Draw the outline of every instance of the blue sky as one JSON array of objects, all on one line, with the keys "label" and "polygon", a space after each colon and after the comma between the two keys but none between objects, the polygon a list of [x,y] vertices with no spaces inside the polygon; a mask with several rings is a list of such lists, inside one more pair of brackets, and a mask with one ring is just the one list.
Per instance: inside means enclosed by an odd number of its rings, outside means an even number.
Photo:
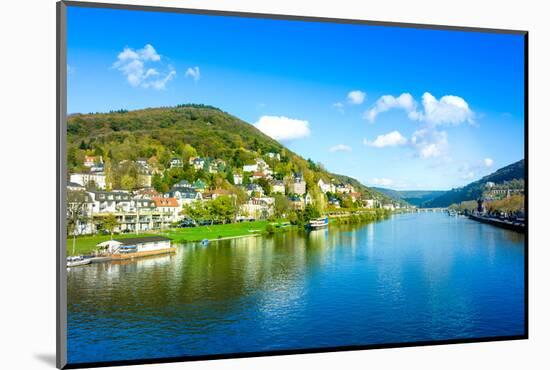
[{"label": "blue sky", "polygon": [[81,113],[193,103],[214,105],[256,126],[302,156],[323,163],[328,170],[354,177],[367,185],[403,189],[447,189],[466,184],[522,158],[524,153],[523,36],[466,32],[276,20],[68,7],[68,111]]}]

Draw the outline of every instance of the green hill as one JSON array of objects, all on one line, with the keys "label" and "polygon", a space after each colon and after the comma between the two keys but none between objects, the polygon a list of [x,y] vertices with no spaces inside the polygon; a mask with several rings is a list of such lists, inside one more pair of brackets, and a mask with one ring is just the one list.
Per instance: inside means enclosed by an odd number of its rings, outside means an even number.
[{"label": "green hill", "polygon": [[463,187],[450,190],[437,197],[422,204],[425,207],[446,207],[454,203],[458,204],[463,201],[474,200],[479,198],[483,193],[486,182],[491,182],[498,184],[514,180],[523,180],[525,177],[525,170],[524,159],[502,168],[493,173],[482,178]]},{"label": "green hill", "polygon": [[[152,185],[160,191],[165,191],[182,178],[192,182],[199,178],[206,180],[210,187],[231,187],[233,173],[239,172],[243,165],[251,163],[258,157],[264,158],[279,178],[301,172],[310,188],[315,188],[317,180],[321,178],[325,181],[333,179],[356,186],[357,190],[366,196],[381,200],[388,200],[387,196],[369,188],[348,177],[328,172],[320,165],[309,159],[302,158],[251,125],[217,108],[203,105],[188,104],[172,107],[153,108],[131,111],[121,110],[107,113],[73,114],[68,118],[67,135],[68,172],[84,171],[83,160],[85,155],[101,155],[105,160],[105,169],[114,187],[127,188],[137,187],[136,181],[131,181],[137,170],[131,166],[120,165],[141,158],[146,159],[154,175]],[[218,173],[214,175],[195,169],[187,164],[189,158],[195,156],[223,160],[227,164]],[[180,158],[185,165],[183,168],[170,168],[171,158]],[[266,153],[279,153],[280,160],[266,157]]]}]

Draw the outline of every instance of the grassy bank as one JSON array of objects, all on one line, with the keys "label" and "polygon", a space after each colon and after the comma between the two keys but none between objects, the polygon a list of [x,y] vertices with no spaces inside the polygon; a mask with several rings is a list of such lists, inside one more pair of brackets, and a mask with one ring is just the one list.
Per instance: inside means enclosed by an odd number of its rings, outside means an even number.
[{"label": "grassy bank", "polygon": [[[205,239],[213,240],[211,239],[227,238],[266,233],[266,228],[269,223],[266,219],[257,221],[220,225],[203,226],[184,228],[171,229],[163,231],[158,231],[146,233],[141,233],[137,235],[133,233],[116,235],[113,238],[118,239],[156,235],[163,235],[168,237],[179,243],[199,241]],[[96,236],[87,236],[77,237],[75,247],[74,255],[83,255],[92,253],[96,248],[97,244],[110,239],[110,235],[98,235]],[[67,255],[73,255],[72,244],[72,238],[69,237],[66,244],[67,251]],[[275,232],[279,232],[288,228],[274,228]],[[276,221],[274,225],[279,224]]]}]

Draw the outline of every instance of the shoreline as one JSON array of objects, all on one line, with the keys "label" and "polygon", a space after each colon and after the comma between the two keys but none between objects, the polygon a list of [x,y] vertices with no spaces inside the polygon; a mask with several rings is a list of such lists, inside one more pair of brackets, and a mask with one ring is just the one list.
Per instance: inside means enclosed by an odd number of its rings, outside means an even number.
[{"label": "shoreline", "polygon": [[505,221],[493,218],[486,217],[473,215],[468,215],[469,218],[475,221],[482,223],[509,230],[524,234],[525,232],[525,224],[515,223]]}]

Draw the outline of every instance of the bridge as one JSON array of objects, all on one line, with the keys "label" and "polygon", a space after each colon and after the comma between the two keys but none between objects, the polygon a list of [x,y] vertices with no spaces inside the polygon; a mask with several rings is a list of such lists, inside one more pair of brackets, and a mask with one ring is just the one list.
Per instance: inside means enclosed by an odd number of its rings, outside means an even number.
[{"label": "bridge", "polygon": [[447,212],[447,208],[443,208],[439,207],[437,208],[417,208],[416,207],[415,212],[419,213],[422,212]]}]

